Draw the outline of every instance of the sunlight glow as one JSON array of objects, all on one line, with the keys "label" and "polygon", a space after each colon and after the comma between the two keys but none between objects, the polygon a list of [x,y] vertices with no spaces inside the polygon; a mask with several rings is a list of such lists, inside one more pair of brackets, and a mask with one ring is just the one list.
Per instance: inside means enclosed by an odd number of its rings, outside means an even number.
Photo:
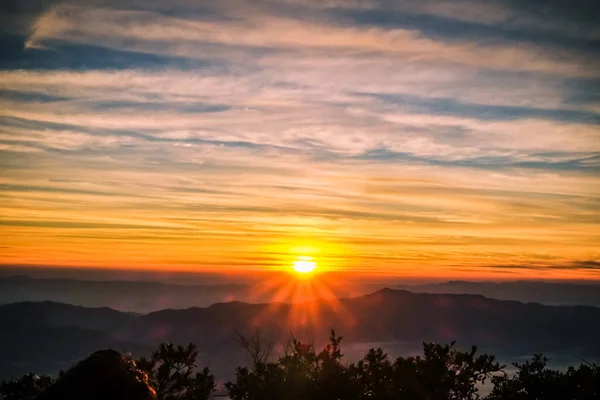
[{"label": "sunlight glow", "polygon": [[311,257],[298,257],[298,260],[293,263],[292,267],[295,271],[299,273],[306,274],[312,272],[317,268],[317,264],[313,261]]}]

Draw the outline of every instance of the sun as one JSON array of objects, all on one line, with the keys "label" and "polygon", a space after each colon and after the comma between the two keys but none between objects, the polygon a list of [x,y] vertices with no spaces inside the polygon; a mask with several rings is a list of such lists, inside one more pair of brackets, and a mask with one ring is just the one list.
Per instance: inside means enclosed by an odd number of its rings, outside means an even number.
[{"label": "sun", "polygon": [[313,272],[317,268],[317,264],[313,261],[311,257],[301,256],[297,260],[293,262],[292,267],[295,271],[301,274],[307,274]]}]

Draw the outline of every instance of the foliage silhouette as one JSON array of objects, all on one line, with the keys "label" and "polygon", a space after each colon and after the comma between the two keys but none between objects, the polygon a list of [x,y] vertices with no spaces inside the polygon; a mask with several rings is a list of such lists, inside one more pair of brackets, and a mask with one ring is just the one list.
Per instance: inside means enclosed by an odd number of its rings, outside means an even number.
[{"label": "foliage silhouette", "polygon": [[[423,354],[391,360],[381,348],[369,350],[360,361],[345,364],[341,346],[342,338],[332,331],[328,343],[323,349],[317,351],[314,344],[302,342],[291,337],[282,354],[273,358],[273,342],[262,340],[258,332],[254,338],[238,337],[240,343],[249,355],[250,365],[237,367],[234,379],[224,384],[230,399],[235,400],[464,400],[585,400],[600,399],[600,366],[588,362],[561,372],[547,367],[548,359],[538,354],[523,364],[513,364],[518,372],[509,375],[492,355],[478,353],[476,347],[463,351],[455,348],[455,343],[444,345],[433,343],[423,343]],[[215,380],[207,367],[196,372],[198,352],[194,345],[180,346],[162,342],[149,358],[142,357],[137,362],[113,350],[103,350],[95,353],[60,376],[54,384],[51,377],[28,374],[17,380],[0,383],[0,394],[7,400],[92,398],[131,399],[142,398],[164,400],[209,400],[214,394]],[[487,397],[482,397],[480,387],[488,382],[491,391]],[[114,395],[115,388],[121,391],[119,396]],[[94,392],[96,397],[81,394]],[[64,394],[75,392],[75,397]]]},{"label": "foliage silhouette", "polygon": [[29,373],[16,380],[0,383],[0,395],[2,395],[4,400],[33,400],[46,388],[51,385],[54,381],[51,377],[44,375],[39,376],[33,373]]},{"label": "foliage silhouette", "polygon": [[577,367],[570,366],[565,372],[549,369],[547,365],[548,359],[540,354],[535,354],[531,361],[527,361],[523,364],[516,363],[512,364],[517,368],[517,372],[512,377],[505,373],[492,378],[493,389],[487,399],[492,400],[503,400],[507,399],[518,400],[534,399],[553,400],[587,400],[600,399],[600,365],[584,363]]},{"label": "foliage silhouette", "polygon": [[185,347],[180,345],[176,346],[170,343],[161,343],[149,358],[143,357],[137,361],[138,368],[147,374],[151,386],[155,389],[157,400],[203,400],[208,399],[215,388],[215,380],[207,367],[196,373],[196,362],[198,351],[195,345],[190,343]]},{"label": "foliage silhouette", "polygon": [[370,350],[361,361],[347,365],[342,363],[343,356],[340,346],[342,339],[332,330],[329,343],[321,352],[316,352],[313,344],[301,342],[292,337],[290,344],[283,355],[273,362],[255,361],[251,367],[237,367],[235,380],[225,384],[232,400],[255,400],[267,398],[287,400],[306,399],[346,399],[350,400],[375,399],[427,399],[432,400],[479,399],[479,385],[484,383],[503,368],[491,355],[478,355],[475,346],[468,352],[456,350],[453,343],[445,346],[424,342],[424,356],[399,358],[392,362],[381,348]]}]

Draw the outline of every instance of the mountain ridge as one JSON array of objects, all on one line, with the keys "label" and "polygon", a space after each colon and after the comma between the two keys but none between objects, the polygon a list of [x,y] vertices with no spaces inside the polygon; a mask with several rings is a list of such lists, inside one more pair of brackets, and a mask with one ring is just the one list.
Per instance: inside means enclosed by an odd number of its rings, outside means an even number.
[{"label": "mountain ridge", "polygon": [[[142,352],[163,341],[182,343],[195,342],[203,356],[215,365],[222,365],[221,371],[241,361],[235,334],[253,335],[258,329],[278,343],[284,343],[291,333],[300,340],[314,340],[316,344],[325,342],[330,330],[334,329],[345,338],[345,343],[394,343],[419,344],[423,341],[448,342],[456,340],[463,346],[475,345],[509,356],[537,353],[572,354],[581,358],[600,359],[600,308],[587,306],[553,306],[515,301],[491,299],[480,295],[429,294],[386,288],[373,293],[357,297],[297,303],[249,303],[237,301],[183,309],[167,309],[136,316],[106,307],[94,308],[51,302],[23,302],[0,306],[0,339],[0,356],[7,365],[0,370],[0,375],[12,372],[24,360],[31,362],[36,359],[30,344],[39,335],[43,335],[43,348],[55,349],[41,360],[51,364],[51,355],[59,355],[62,348],[69,359],[86,356],[80,352],[111,346],[120,350]],[[55,335],[58,328],[62,334]]]},{"label": "mountain ridge", "polygon": [[600,307],[600,283],[596,282],[585,283],[534,281],[519,281],[499,282],[483,281],[479,282],[458,280],[453,280],[440,283],[431,283],[411,285],[392,285],[395,288],[408,290],[416,293],[449,294],[480,294],[486,297],[501,300],[516,300],[526,302],[534,302],[546,305],[584,305]]}]

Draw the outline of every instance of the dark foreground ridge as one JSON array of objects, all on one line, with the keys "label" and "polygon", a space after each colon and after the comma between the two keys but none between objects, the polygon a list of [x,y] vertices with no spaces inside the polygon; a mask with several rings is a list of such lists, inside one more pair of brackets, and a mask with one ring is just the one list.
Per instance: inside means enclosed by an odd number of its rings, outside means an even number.
[{"label": "dark foreground ridge", "polygon": [[[50,384],[34,398],[41,400],[77,400],[81,399],[96,400],[112,399],[117,400],[154,400],[156,394],[154,390],[148,383],[147,375],[136,367],[136,363],[116,350],[98,350],[60,376],[56,381]],[[21,398],[26,397],[27,393],[20,393]]]}]

